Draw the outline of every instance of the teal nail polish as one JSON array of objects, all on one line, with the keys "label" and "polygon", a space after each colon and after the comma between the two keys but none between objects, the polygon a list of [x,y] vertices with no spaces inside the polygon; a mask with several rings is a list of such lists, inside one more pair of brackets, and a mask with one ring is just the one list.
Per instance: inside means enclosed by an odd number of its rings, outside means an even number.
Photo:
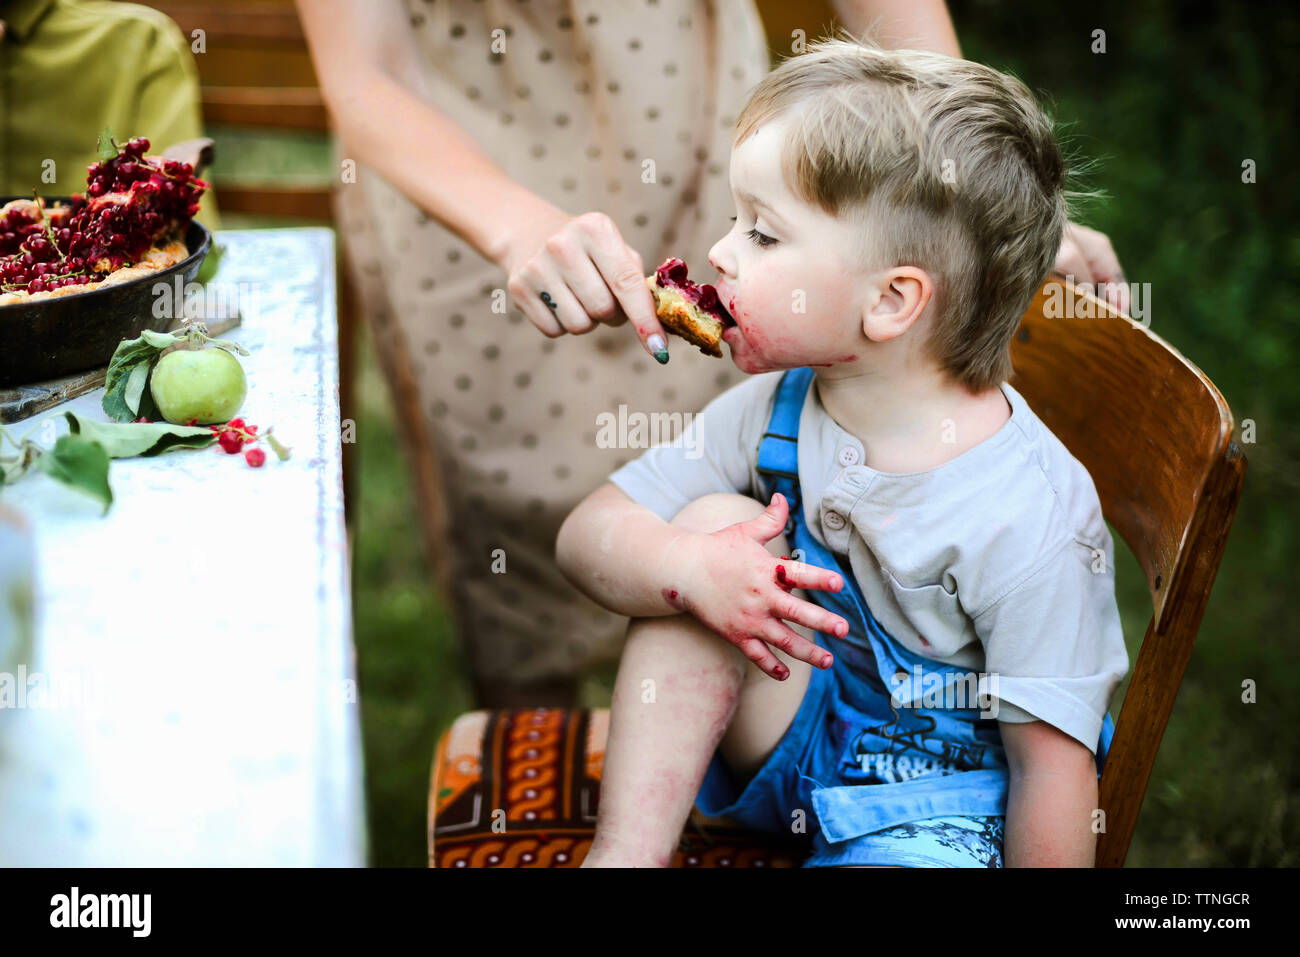
[{"label": "teal nail polish", "polygon": [[666,364],[669,360],[669,355],[667,349],[660,349],[654,353],[654,357],[661,365]]}]

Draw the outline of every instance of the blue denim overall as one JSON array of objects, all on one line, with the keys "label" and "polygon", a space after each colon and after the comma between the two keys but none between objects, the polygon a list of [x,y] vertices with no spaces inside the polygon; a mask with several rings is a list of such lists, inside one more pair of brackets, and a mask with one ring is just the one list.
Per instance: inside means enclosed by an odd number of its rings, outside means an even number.
[{"label": "blue denim overall", "polygon": [[[995,718],[981,718],[978,700],[969,707],[921,707],[922,699],[935,704],[936,689],[973,687],[968,671],[915,654],[888,635],[873,616],[850,567],[811,535],[804,518],[798,477],[797,440],[801,412],[814,372],[805,368],[786,372],[779,385],[771,418],[759,450],[757,470],[790,503],[785,535],[799,561],[840,572],[845,586],[837,593],[809,589],[807,598],[847,619],[851,627],[845,639],[817,631],[815,641],[835,656],[831,670],[812,669],[810,683],[793,722],[767,761],[740,793],[719,753],[714,755],[696,802],[702,812],[765,830],[798,834],[800,821],[809,817],[814,848],[805,866],[837,864],[901,864],[913,866],[1001,866],[1002,831],[1009,779],[1005,753]],[[1110,714],[1105,715],[1096,757],[1099,775],[1114,731]],[[959,703],[965,699],[943,695],[937,701]]]}]

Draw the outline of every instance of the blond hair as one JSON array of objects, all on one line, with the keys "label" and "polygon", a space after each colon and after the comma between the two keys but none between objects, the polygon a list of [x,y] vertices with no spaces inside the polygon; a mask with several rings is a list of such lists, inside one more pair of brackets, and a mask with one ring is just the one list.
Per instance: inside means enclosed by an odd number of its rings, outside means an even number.
[{"label": "blond hair", "polygon": [[1009,344],[1021,317],[1053,265],[1068,214],[1064,184],[1068,172],[1050,118],[1021,81],[984,65],[924,51],[881,49],[845,35],[812,42],[805,53],[786,59],[757,84],[736,122],[733,145],[739,145],[767,121],[782,115],[794,121],[780,161],[787,181],[797,195],[832,215],[851,214],[863,224],[861,254],[877,268],[909,264],[924,269],[935,281],[932,330],[923,346],[945,371],[974,393],[986,390],[1011,376]]}]

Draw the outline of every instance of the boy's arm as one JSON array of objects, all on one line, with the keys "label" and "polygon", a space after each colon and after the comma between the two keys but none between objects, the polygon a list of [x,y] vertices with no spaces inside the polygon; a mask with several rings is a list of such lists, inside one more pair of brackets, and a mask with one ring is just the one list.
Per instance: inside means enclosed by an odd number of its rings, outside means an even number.
[{"label": "boy's arm", "polygon": [[767,413],[777,384],[771,376],[752,376],[713,398],[674,441],[654,446],[613,473],[608,480],[581,501],[566,518],[556,537],[556,564],[571,583],[603,608],[631,617],[667,616],[683,610],[670,605],[662,592],[673,587],[683,559],[664,561],[674,542],[690,537],[669,522],[688,503],[708,494],[742,491],[750,483],[748,447],[756,448],[755,416]]},{"label": "boy's arm", "polygon": [[653,617],[679,613],[682,609],[672,606],[662,592],[675,577],[674,545],[689,535],[640,505],[615,484],[607,481],[589,495],[567,516],[556,538],[556,561],[563,574],[577,588],[601,606],[628,617]]},{"label": "boy's arm", "polygon": [[1008,866],[1093,866],[1095,859],[1094,815],[1098,802],[1096,758],[1109,701],[1127,668],[1127,655],[1114,591],[1113,546],[1097,505],[1096,520],[1103,535],[1085,542],[1080,535],[1043,561],[1014,588],[974,615],[976,632],[985,648],[984,676],[979,681],[1007,711],[998,722],[1010,770],[1004,860]]},{"label": "boy's arm", "polygon": [[1042,720],[1019,723],[999,721],[1010,773],[1003,856],[1006,867],[1094,867],[1097,837],[1091,826],[1098,803],[1097,769],[1094,756],[1082,743]]},{"label": "boy's arm", "polygon": [[708,534],[691,532],[671,524],[637,503],[611,482],[594,491],[567,517],[557,536],[556,561],[565,577],[597,603],[629,617],[650,617],[687,612],[733,645],[769,675],[783,681],[790,672],[772,653],[769,644],[817,667],[831,667],[832,655],[786,625],[786,620],[843,636],[849,631],[847,621],[819,605],[791,594],[792,588],[840,590],[844,579],[833,571],[791,560],[779,560],[763,545],[781,533],[788,516],[788,502],[778,493],[761,515]]}]

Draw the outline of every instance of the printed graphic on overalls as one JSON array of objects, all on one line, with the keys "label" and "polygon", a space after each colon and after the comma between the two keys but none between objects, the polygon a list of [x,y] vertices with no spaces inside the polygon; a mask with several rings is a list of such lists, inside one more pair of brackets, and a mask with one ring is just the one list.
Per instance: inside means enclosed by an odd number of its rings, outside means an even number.
[{"label": "printed graphic on overalls", "polygon": [[892,721],[862,729],[853,737],[844,759],[848,768],[884,783],[896,783],[929,774],[945,775],[980,768],[987,746],[976,742],[954,741],[934,735],[937,726],[934,716],[918,711],[910,712],[913,726],[907,727],[891,701]]},{"label": "printed graphic on overalls", "polygon": [[1005,819],[1001,816],[934,818],[908,823],[870,835],[874,843],[896,842],[902,859],[918,861],[914,866],[926,866],[918,862],[923,858],[933,866],[998,868],[1004,866],[1003,851],[1005,836]]}]

